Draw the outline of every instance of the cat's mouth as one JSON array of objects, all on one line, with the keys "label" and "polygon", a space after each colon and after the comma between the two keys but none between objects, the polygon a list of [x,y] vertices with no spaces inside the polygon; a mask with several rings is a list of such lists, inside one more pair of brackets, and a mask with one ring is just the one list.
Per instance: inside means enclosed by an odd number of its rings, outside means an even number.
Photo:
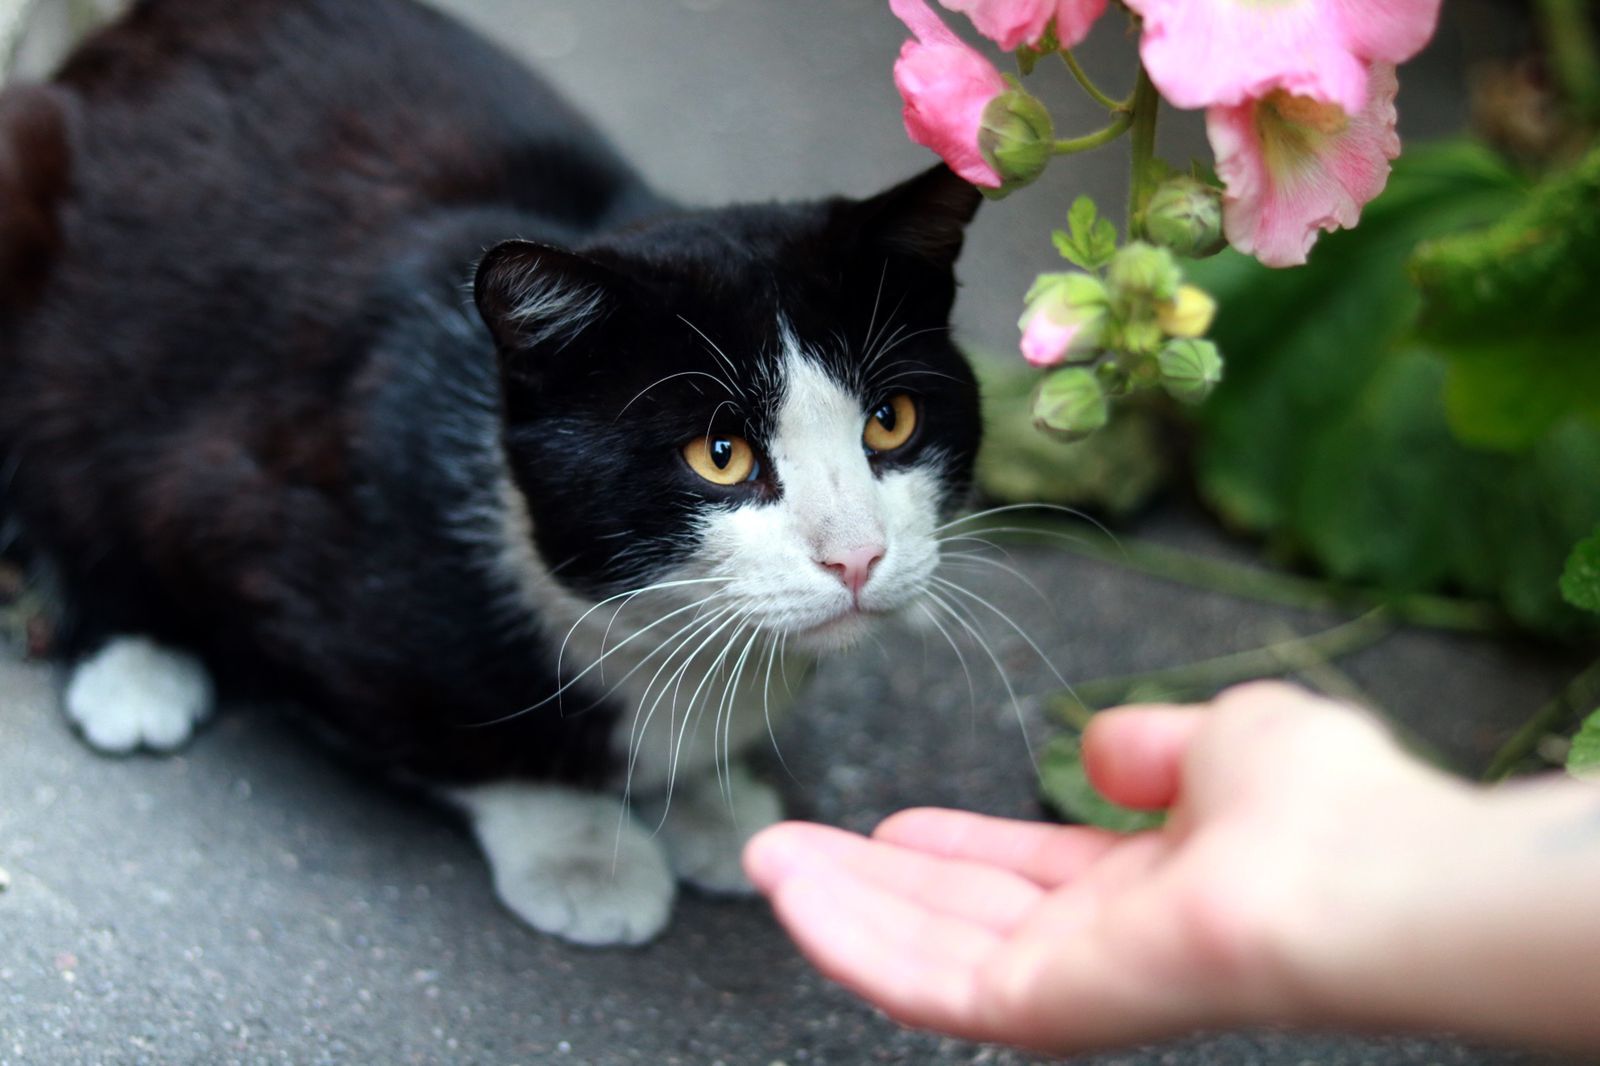
[{"label": "cat's mouth", "polygon": [[865,639],[869,634],[890,612],[852,606],[825,620],[793,631],[792,638],[799,645],[813,651],[824,652],[845,650]]}]

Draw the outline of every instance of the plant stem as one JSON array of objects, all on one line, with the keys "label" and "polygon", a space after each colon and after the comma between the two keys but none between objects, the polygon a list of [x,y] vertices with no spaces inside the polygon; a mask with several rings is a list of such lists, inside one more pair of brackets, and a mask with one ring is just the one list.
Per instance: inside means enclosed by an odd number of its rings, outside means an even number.
[{"label": "plant stem", "polygon": [[1393,618],[1384,608],[1377,608],[1356,619],[1306,637],[1299,637],[1259,648],[1184,665],[1136,674],[1088,681],[1050,699],[1051,709],[1071,724],[1080,726],[1085,720],[1085,712],[1122,701],[1130,697],[1180,699],[1203,695],[1225,686],[1239,682],[1294,673],[1316,663],[1323,663],[1372,645],[1389,634],[1394,628]]},{"label": "plant stem", "polygon": [[1597,48],[1591,21],[1589,0],[1538,0],[1539,19],[1550,61],[1569,102],[1579,116],[1589,122],[1600,118],[1600,52]]},{"label": "plant stem", "polygon": [[1130,240],[1141,239],[1144,234],[1144,212],[1157,183],[1154,170],[1156,129],[1159,111],[1160,97],[1148,73],[1141,63],[1132,101],[1133,118],[1132,131],[1130,199],[1128,215],[1128,235]]},{"label": "plant stem", "polygon": [[1053,155],[1068,155],[1099,147],[1114,140],[1128,130],[1133,120],[1131,113],[1123,113],[1105,128],[1090,134],[1074,138],[1058,140],[1054,143]]},{"label": "plant stem", "polygon": [[1476,633],[1491,633],[1505,629],[1504,617],[1490,604],[1425,594],[1396,595],[1377,590],[1339,585],[1222,560],[1132,538],[1111,538],[1098,532],[1082,535],[1065,531],[1078,528],[1075,524],[1008,514],[998,518],[1009,523],[1004,527],[973,526],[973,531],[1004,537],[1046,536],[1069,553],[1124,567],[1161,579],[1299,610],[1369,610],[1382,606],[1397,622],[1437,629]]},{"label": "plant stem", "polygon": [[1110,111],[1127,108],[1127,102],[1116,100],[1101,90],[1092,80],[1069,50],[1062,50],[1059,54],[1077,82],[1094,100]]},{"label": "plant stem", "polygon": [[1600,659],[1586,668],[1552,699],[1538,710],[1530,720],[1509,739],[1494,756],[1483,776],[1485,782],[1495,782],[1506,778],[1529,755],[1534,752],[1543,737],[1565,727],[1573,720],[1594,709],[1596,701],[1600,701]]}]

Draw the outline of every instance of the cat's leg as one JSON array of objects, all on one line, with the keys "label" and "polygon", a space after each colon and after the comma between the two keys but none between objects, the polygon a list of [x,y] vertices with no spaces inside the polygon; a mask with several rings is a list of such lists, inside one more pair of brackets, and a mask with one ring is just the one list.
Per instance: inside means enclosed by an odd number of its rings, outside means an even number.
[{"label": "cat's leg", "polygon": [[652,938],[667,924],[675,893],[675,881],[661,848],[631,816],[617,797],[562,787],[509,782],[456,790],[450,795],[466,809],[490,865],[496,890],[503,903],[534,928],[586,945],[639,944]]},{"label": "cat's leg", "polygon": [[212,681],[204,665],[194,656],[137,636],[116,636],[79,661],[72,669],[62,700],[67,714],[94,748],[106,753],[127,753],[141,747],[162,751],[174,750],[189,739],[195,727],[212,713],[215,698]]},{"label": "cat's leg", "polygon": [[636,805],[647,827],[656,829],[677,877],[702,890],[719,894],[746,895],[756,891],[743,872],[741,857],[744,845],[759,831],[783,819],[782,803],[775,789],[756,778],[739,762],[719,780],[713,773],[679,783],[668,795],[639,800]]}]

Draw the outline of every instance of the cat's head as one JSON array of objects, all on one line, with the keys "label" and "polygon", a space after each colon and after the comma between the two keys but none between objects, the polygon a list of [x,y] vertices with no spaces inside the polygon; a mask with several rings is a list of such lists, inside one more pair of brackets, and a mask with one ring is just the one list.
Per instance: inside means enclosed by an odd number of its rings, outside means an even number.
[{"label": "cat's head", "polygon": [[869,628],[873,617],[906,611],[927,589],[938,561],[938,529],[967,498],[980,432],[978,393],[972,372],[950,340],[948,321],[955,290],[953,266],[980,197],[972,187],[940,166],[873,199],[721,209],[665,218],[571,252],[525,242],[502,243],[484,258],[475,281],[477,304],[500,349],[507,447],[516,484],[528,501],[538,555],[564,589],[590,603],[659,583],[677,590],[673,600],[700,599],[770,633],[788,633],[794,645],[820,650],[849,643]]}]

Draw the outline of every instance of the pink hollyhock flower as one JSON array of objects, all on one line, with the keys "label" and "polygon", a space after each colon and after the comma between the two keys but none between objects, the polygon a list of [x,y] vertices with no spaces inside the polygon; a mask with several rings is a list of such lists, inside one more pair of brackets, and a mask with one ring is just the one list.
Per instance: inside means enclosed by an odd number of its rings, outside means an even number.
[{"label": "pink hollyhock flower", "polygon": [[1356,225],[1362,207],[1384,189],[1390,169],[1389,162],[1400,153],[1394,101],[1398,86],[1393,65],[1375,62],[1367,73],[1368,97],[1356,114],[1348,115],[1336,105],[1277,90],[1234,107],[1214,107],[1207,110],[1207,130],[1224,186],[1224,229],[1230,244],[1273,268],[1303,264],[1320,231]]},{"label": "pink hollyhock flower", "polygon": [[978,31],[1007,51],[1013,51],[1023,45],[1036,45],[1040,40],[1054,19],[1056,38],[1064,49],[1074,47],[1086,38],[1093,24],[1105,11],[1108,0],[939,0],[947,9],[968,15]]},{"label": "pink hollyhock flower", "polygon": [[909,27],[917,39],[905,42],[894,68],[894,80],[904,101],[904,122],[910,139],[933,150],[960,176],[978,187],[1000,188],[1002,177],[984,157],[979,146],[980,127],[987,104],[1010,88],[995,67],[974,49],[959,39],[922,0],[890,0],[891,11]]},{"label": "pink hollyhock flower", "polygon": [[1027,315],[1020,345],[1022,354],[1029,363],[1037,367],[1049,367],[1061,363],[1074,348],[1074,344],[1083,328],[1083,324],[1079,322],[1063,323],[1057,320],[1042,307]]},{"label": "pink hollyhock flower", "polygon": [[1411,58],[1432,37],[1441,0],[1125,0],[1144,19],[1140,54],[1157,88],[1168,101],[1181,108],[1239,105],[1275,90],[1338,105],[1351,115],[1361,111],[1368,100],[1367,69],[1371,62],[1396,64]]}]

